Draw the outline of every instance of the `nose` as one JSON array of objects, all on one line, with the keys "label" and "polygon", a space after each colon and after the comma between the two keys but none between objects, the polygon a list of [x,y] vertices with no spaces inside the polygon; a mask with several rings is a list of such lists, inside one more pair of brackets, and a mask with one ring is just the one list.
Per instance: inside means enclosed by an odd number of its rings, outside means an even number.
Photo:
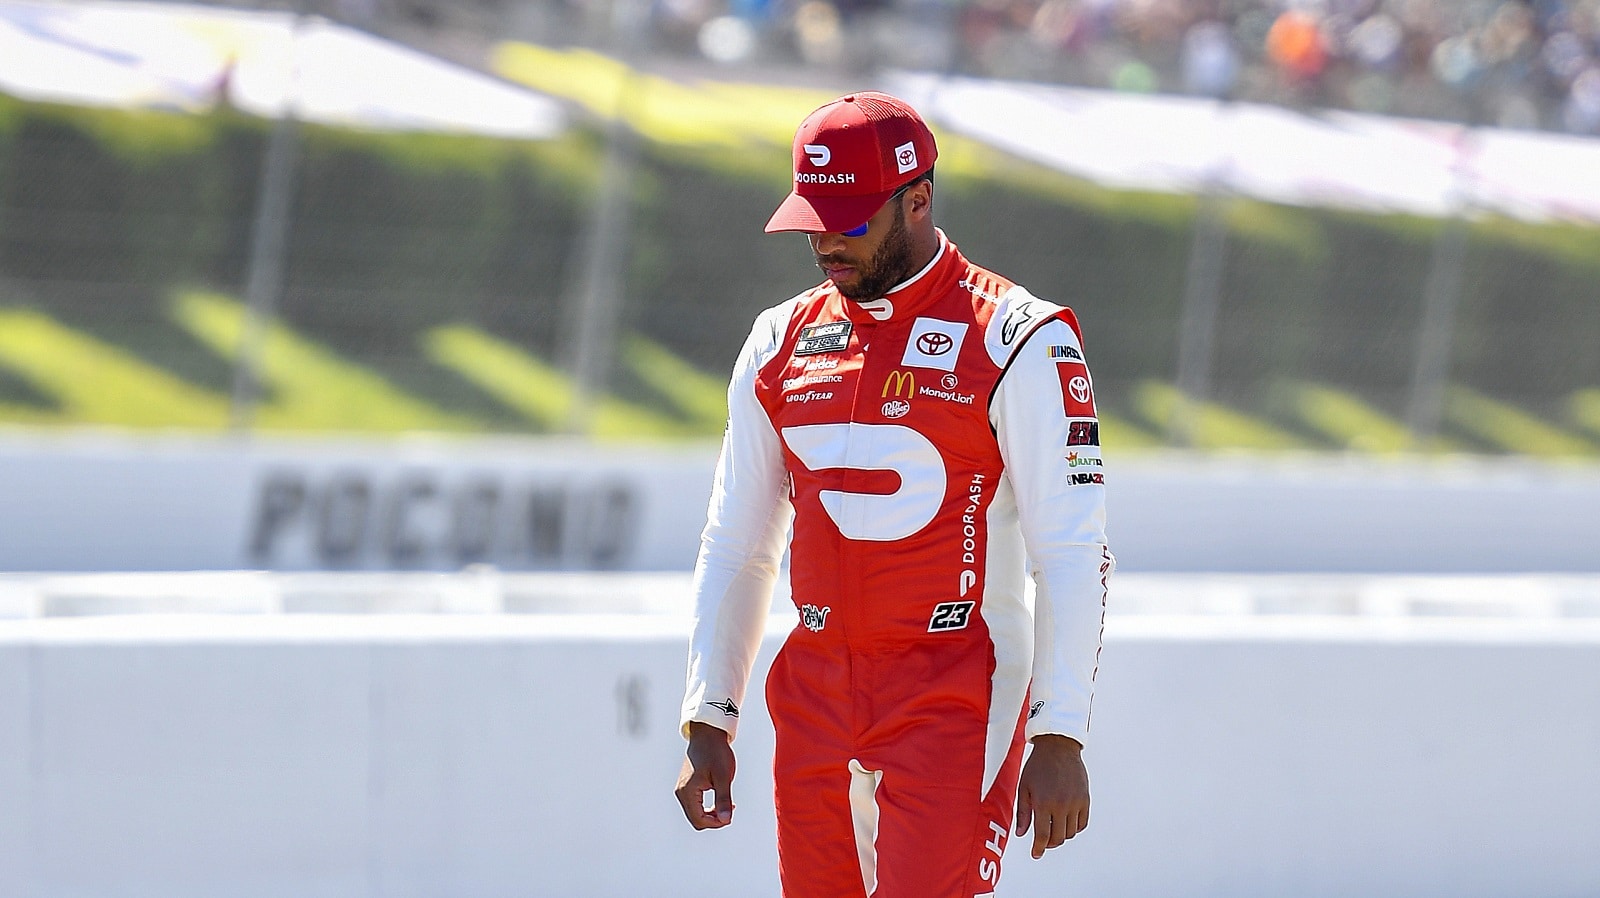
[{"label": "nose", "polygon": [[838,232],[826,232],[809,234],[811,244],[815,253],[821,256],[825,256],[841,250],[845,247],[845,238]]}]

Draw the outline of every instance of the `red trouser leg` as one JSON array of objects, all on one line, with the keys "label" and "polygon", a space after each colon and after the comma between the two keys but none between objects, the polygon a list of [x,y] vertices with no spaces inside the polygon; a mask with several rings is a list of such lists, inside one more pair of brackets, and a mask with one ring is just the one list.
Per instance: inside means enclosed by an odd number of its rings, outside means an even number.
[{"label": "red trouser leg", "polygon": [[850,662],[841,645],[837,651],[818,651],[820,647],[786,644],[769,671],[766,687],[768,704],[776,730],[774,773],[780,875],[784,898],[866,898],[849,798],[851,781]]},{"label": "red trouser leg", "polygon": [[777,731],[775,766],[780,864],[785,898],[971,898],[993,892],[1012,817],[1022,751],[1022,704],[989,712],[991,659],[980,647],[913,646],[890,652],[863,654],[796,636],[780,655],[768,677],[768,699]]}]

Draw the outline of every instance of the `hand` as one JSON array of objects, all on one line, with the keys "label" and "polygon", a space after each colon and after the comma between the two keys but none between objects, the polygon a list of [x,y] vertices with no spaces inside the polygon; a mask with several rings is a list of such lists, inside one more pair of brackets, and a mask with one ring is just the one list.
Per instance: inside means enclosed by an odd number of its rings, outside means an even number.
[{"label": "hand", "polygon": [[[688,749],[675,792],[686,816],[696,830],[720,828],[730,824],[734,807],[730,789],[735,772],[735,757],[726,731],[700,722],[691,722]],[[714,793],[714,808],[708,811],[704,804],[704,795],[708,790]]]},{"label": "hand", "polygon": [[1053,734],[1041,734],[1032,740],[1033,750],[1020,776],[1015,833],[1020,837],[1027,833],[1031,824],[1035,831],[1031,856],[1038,860],[1047,849],[1058,847],[1087,827],[1090,802],[1088,775],[1081,758],[1082,745],[1069,737]]}]

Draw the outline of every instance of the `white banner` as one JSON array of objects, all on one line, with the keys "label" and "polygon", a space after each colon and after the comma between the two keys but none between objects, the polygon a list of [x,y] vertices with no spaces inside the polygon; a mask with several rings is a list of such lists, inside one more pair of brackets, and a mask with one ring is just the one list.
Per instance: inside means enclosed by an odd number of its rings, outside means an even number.
[{"label": "white banner", "polygon": [[[0,571],[304,570],[453,570],[480,563],[511,571],[577,570],[688,571],[693,566],[715,464],[715,444],[611,446],[551,439],[268,440],[62,435],[0,437]],[[1503,458],[1387,460],[1364,456],[1211,456],[1164,453],[1113,457],[1107,461],[1108,534],[1123,571],[1483,573],[1600,571],[1600,467]]]},{"label": "white banner", "polygon": [[38,437],[0,439],[0,569],[18,571],[249,569],[306,570],[451,570],[482,562],[510,570],[680,570],[692,567],[710,488],[713,448],[611,447],[555,440],[405,440],[390,442]]}]

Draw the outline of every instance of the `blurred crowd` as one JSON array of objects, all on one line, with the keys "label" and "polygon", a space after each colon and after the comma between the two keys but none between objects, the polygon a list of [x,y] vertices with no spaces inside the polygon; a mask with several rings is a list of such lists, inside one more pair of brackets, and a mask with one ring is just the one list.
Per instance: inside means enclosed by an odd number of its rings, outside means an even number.
[{"label": "blurred crowd", "polygon": [[970,0],[652,0],[657,36],[669,46],[728,63],[787,54],[812,65],[862,67],[885,64],[984,76],[1038,80],[1130,91],[1153,91],[1428,117],[1512,127],[1600,133],[1600,0]]},{"label": "blurred crowd", "polygon": [[347,20],[410,19],[432,31],[469,20],[471,29],[546,43],[614,45],[618,27],[636,27],[652,52],[735,65],[792,64],[815,70],[863,71],[885,66],[1146,92],[1178,93],[1309,107],[1329,107],[1511,127],[1600,134],[1600,0],[211,0],[235,4],[290,3],[319,7]]}]

